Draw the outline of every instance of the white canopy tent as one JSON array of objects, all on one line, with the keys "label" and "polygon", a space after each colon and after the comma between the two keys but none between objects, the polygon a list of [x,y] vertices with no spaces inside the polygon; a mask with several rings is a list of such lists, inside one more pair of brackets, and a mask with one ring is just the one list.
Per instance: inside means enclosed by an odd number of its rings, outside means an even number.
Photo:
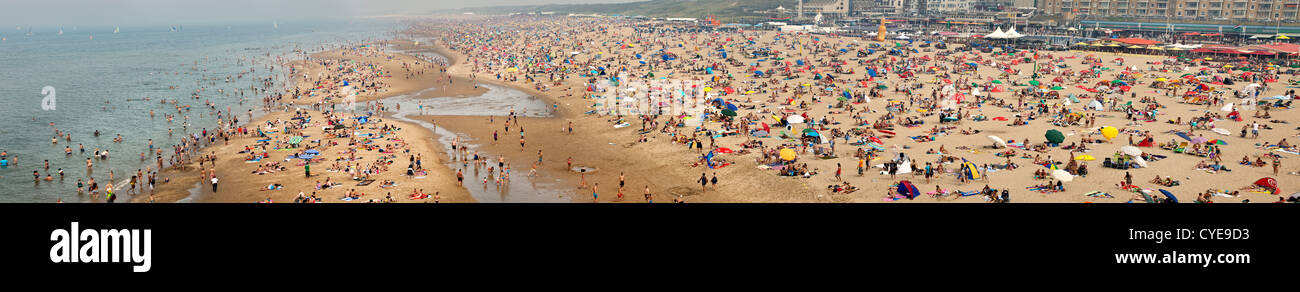
[{"label": "white canopy tent", "polygon": [[985,38],[996,39],[1003,39],[1007,38],[1007,34],[1001,30],[1000,26],[993,32],[984,36]]},{"label": "white canopy tent", "polygon": [[1006,38],[1013,39],[1024,37],[1024,35],[1019,33],[1016,31],[1014,26],[1013,26],[1004,34],[1006,34]]}]

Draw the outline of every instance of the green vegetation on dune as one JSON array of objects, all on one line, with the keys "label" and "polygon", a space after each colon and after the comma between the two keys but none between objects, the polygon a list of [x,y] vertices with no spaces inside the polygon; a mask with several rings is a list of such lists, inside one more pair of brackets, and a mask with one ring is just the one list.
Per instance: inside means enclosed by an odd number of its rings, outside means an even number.
[{"label": "green vegetation on dune", "polygon": [[653,1],[601,4],[561,4],[518,6],[500,6],[467,8],[451,11],[442,11],[455,13],[470,12],[481,14],[497,14],[543,12],[613,15],[659,17],[685,17],[702,18],[712,15],[723,21],[728,20],[770,16],[756,12],[773,9],[779,6],[784,6],[792,11],[797,4],[797,0],[651,0]]}]

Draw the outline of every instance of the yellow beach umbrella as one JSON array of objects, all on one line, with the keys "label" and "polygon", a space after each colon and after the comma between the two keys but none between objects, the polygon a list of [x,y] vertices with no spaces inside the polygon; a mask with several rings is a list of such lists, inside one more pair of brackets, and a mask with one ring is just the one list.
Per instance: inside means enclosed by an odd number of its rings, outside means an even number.
[{"label": "yellow beach umbrella", "polygon": [[1116,44],[1110,44],[1106,46],[1110,47],[1120,47],[1120,45]]},{"label": "yellow beach umbrella", "polygon": [[1163,78],[1158,78],[1154,80],[1158,82],[1163,82],[1168,81],[1167,79],[1162,77]]},{"label": "yellow beach umbrella", "polygon": [[1175,47],[1171,47],[1166,50],[1175,51],[1183,51],[1184,49],[1179,48]]},{"label": "yellow beach umbrella", "polygon": [[1099,43],[1094,43],[1090,45],[1093,46],[1098,46],[1096,47],[1104,46],[1103,44]]},{"label": "yellow beach umbrella", "polygon": [[1148,49],[1155,50],[1164,50],[1164,48],[1156,46],[1149,46]]},{"label": "yellow beach umbrella", "polygon": [[791,161],[797,158],[797,154],[794,150],[787,148],[785,148],[780,150],[779,155],[782,160],[787,161]]},{"label": "yellow beach umbrella", "polygon": [[1097,160],[1093,156],[1085,154],[1086,155],[1080,155],[1075,157],[1076,160],[1087,161],[1092,161]]},{"label": "yellow beach umbrella", "polygon": [[1279,35],[1275,38],[1278,39],[1290,39],[1290,38],[1284,35]]},{"label": "yellow beach umbrella", "polygon": [[1126,48],[1135,49],[1140,49],[1144,47],[1138,45],[1134,45]]}]

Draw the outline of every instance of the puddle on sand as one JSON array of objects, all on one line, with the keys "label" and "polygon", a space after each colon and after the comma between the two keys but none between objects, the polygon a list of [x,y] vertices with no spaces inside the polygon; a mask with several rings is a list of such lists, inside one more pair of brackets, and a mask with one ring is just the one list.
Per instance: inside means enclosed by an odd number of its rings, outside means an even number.
[{"label": "puddle on sand", "polygon": [[[398,96],[386,99],[385,103],[401,103],[401,108],[391,118],[417,124],[431,130],[438,135],[438,142],[446,153],[454,153],[451,144],[456,137],[462,137],[462,143],[469,147],[471,153],[482,145],[464,142],[469,136],[439,127],[428,121],[417,120],[409,117],[422,115],[499,116],[508,115],[512,108],[517,114],[529,117],[544,117],[550,115],[548,107],[542,100],[531,96],[524,92],[500,86],[481,84],[489,89],[482,96],[468,97],[443,97],[415,99],[410,96]],[[486,168],[477,168],[470,162],[467,168],[464,161],[453,161],[449,158],[445,164],[453,170],[463,170],[465,175],[465,187],[478,202],[572,202],[573,191],[567,187],[561,187],[557,184],[558,180],[543,180],[539,178],[526,176],[528,165],[515,162],[512,166],[509,182],[499,187],[492,181],[483,182],[488,174]],[[496,158],[492,154],[480,150],[480,155]],[[423,114],[419,108],[418,103],[424,104]]]}]

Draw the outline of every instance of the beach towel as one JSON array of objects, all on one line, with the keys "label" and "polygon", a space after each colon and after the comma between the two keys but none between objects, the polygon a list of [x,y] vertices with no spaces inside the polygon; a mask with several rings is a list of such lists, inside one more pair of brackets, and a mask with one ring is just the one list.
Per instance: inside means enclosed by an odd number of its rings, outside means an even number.
[{"label": "beach towel", "polygon": [[1107,193],[1098,191],[1094,191],[1086,194],[1084,195],[1089,197],[1104,198],[1114,198],[1113,196]]},{"label": "beach towel", "polygon": [[372,179],[367,179],[369,180],[365,180],[357,184],[357,186],[366,186],[376,181]]}]

